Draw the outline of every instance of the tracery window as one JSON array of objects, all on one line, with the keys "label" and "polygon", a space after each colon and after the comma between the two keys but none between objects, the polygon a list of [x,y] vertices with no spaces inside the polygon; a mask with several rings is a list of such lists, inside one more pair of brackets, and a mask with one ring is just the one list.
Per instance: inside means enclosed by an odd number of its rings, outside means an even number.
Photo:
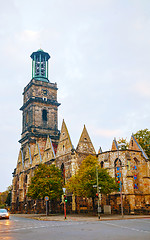
[{"label": "tracery window", "polygon": [[63,162],[61,166],[61,171],[63,179],[63,183],[65,184],[65,167]]},{"label": "tracery window", "polygon": [[115,178],[117,183],[119,183],[119,191],[122,191],[123,180],[122,177],[122,165],[121,160],[117,158],[114,163],[115,171]]},{"label": "tracery window", "polygon": [[138,190],[139,186],[138,185],[138,161],[135,157],[134,159],[133,168],[133,175],[134,189],[135,191]]},{"label": "tracery window", "polygon": [[27,174],[24,179],[24,193],[25,199],[26,201],[26,197],[27,187]]}]

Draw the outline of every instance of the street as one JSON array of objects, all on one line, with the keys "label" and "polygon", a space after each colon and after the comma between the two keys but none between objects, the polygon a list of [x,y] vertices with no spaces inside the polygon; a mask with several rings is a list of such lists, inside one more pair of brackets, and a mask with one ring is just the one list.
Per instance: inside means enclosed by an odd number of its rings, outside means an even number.
[{"label": "street", "polygon": [[0,239],[19,240],[26,240],[30,239],[35,240],[92,240],[121,240],[119,239],[126,240],[150,240],[150,219],[136,219],[120,220],[98,221],[72,221],[68,220],[64,221],[40,221],[32,219],[25,218],[13,216],[10,216],[10,220],[0,220]]}]

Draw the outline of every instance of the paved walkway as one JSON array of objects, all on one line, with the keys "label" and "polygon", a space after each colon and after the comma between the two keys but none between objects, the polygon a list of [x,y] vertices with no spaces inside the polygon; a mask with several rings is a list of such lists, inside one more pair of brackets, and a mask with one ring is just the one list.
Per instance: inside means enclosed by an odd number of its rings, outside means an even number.
[{"label": "paved walkway", "polygon": [[92,216],[77,214],[68,214],[66,219],[64,219],[64,215],[55,215],[55,214],[47,216],[43,214],[11,214],[11,216],[21,217],[34,219],[47,221],[101,221],[112,220],[116,220],[129,219],[150,218],[150,215],[124,215],[122,219],[121,215],[101,215],[101,216],[100,220],[99,220],[97,216]]}]

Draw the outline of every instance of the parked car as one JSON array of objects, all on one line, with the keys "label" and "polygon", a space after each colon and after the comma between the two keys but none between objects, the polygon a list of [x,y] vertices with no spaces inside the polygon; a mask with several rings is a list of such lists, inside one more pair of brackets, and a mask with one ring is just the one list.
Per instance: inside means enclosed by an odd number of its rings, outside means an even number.
[{"label": "parked car", "polygon": [[9,219],[9,214],[7,210],[5,209],[0,209],[0,219],[4,219],[2,218],[6,219]]}]

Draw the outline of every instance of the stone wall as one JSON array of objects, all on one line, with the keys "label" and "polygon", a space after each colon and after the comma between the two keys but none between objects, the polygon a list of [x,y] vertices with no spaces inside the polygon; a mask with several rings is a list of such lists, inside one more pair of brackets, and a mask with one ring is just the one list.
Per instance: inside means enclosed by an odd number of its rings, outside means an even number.
[{"label": "stone wall", "polygon": [[[141,151],[140,147],[137,142],[132,136],[129,146],[129,149],[125,150],[121,150],[117,149],[115,144],[113,140],[112,151],[98,153],[98,157],[99,163],[104,168],[108,169],[110,176],[115,177],[117,182],[118,180],[117,174],[121,174],[120,180],[122,184],[122,189],[123,201],[124,211],[129,213],[146,212],[150,211],[150,180],[149,165],[149,161],[145,154]],[[119,191],[111,194],[110,203],[112,207],[114,213],[120,211],[120,196]],[[115,164],[118,158],[121,163],[120,169],[118,169],[119,173],[117,173],[117,167]]]}]

